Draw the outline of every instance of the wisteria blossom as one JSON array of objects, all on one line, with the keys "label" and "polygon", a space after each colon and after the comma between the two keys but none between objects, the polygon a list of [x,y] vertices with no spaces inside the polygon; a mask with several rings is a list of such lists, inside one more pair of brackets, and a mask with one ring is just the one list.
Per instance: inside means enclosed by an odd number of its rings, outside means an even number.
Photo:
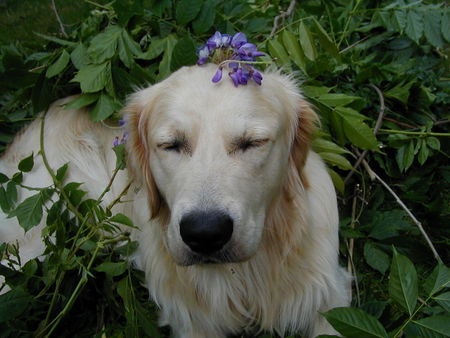
[{"label": "wisteria blossom", "polygon": [[216,33],[208,39],[205,45],[201,46],[198,50],[198,65],[202,65],[206,63],[211,56],[214,61],[219,62],[219,67],[211,81],[215,83],[221,81],[225,66],[229,69],[228,74],[236,87],[240,85],[246,85],[251,78],[259,85],[261,85],[263,77],[252,65],[256,60],[257,57],[266,55],[262,52],[258,51],[256,45],[248,42],[244,33],[239,32],[232,36],[227,34]]}]

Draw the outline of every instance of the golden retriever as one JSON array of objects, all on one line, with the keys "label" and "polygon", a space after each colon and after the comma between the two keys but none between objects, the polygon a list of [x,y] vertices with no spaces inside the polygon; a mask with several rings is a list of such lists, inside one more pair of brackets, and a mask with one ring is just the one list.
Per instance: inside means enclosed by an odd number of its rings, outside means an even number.
[{"label": "golden retriever", "polygon": [[[132,262],[146,273],[146,285],[152,298],[161,309],[160,324],[170,325],[175,337],[223,337],[241,332],[265,331],[282,335],[299,331],[309,337],[337,333],[318,312],[349,304],[348,278],[338,263],[338,209],[333,184],[320,157],[308,148],[317,117],[299,92],[297,83],[290,78],[274,72],[265,73],[261,87],[253,83],[235,88],[231,81],[210,82],[215,70],[213,65],[184,67],[160,83],[133,94],[124,110],[127,132],[128,170],[120,173],[104,200],[105,205],[115,198],[131,177],[136,187],[128,192],[130,202],[117,205],[115,211],[127,214],[139,229],[131,235],[140,243]],[[63,106],[71,99],[64,99],[55,103],[46,115],[45,148],[52,167],[56,168],[70,161],[69,181],[85,182],[89,197],[97,197],[108,183],[115,165],[115,157],[111,149],[114,138],[123,132],[90,121],[86,111],[64,110]],[[14,219],[7,219],[3,214],[0,218],[0,238],[6,242],[19,240],[22,263],[43,253],[44,249],[40,234],[43,224],[24,234]],[[19,135],[0,160],[0,172],[10,175],[15,172],[18,162],[32,152],[39,154],[39,120]],[[25,185],[46,186],[52,182],[37,154],[32,172],[25,176]],[[27,198],[28,191],[22,191],[20,199]]]}]

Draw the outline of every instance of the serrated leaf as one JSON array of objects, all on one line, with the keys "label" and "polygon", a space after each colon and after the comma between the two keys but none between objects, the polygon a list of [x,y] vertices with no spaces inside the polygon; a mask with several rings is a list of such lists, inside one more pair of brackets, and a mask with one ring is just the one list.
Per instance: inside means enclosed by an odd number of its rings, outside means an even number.
[{"label": "serrated leaf", "polygon": [[302,49],[305,55],[309,60],[314,61],[315,61],[317,57],[317,53],[313,39],[311,33],[304,23],[303,20],[300,24],[299,29],[299,38]]},{"label": "serrated leaf", "polygon": [[112,97],[105,93],[102,93],[99,98],[95,107],[91,110],[90,115],[93,121],[102,121],[121,109],[121,105],[115,101]]},{"label": "serrated leaf", "polygon": [[450,316],[439,315],[425,318],[413,322],[419,329],[420,333],[421,333],[420,337],[425,337],[423,338],[432,337],[450,337]]},{"label": "serrated leaf", "polygon": [[89,65],[81,69],[71,81],[72,82],[79,82],[81,89],[83,93],[92,93],[97,92],[105,88],[111,80],[111,64],[108,62],[97,65]]},{"label": "serrated leaf", "polygon": [[33,196],[29,197],[19,204],[16,209],[11,212],[7,217],[12,217],[16,216],[18,220],[20,226],[26,231],[30,230],[34,226],[38,225],[42,218],[43,213],[42,209],[44,201],[41,191]]},{"label": "serrated leaf", "polygon": [[443,47],[445,43],[441,34],[441,11],[435,10],[429,10],[423,12],[424,34],[429,43],[435,47]]},{"label": "serrated leaf", "polygon": [[129,265],[125,262],[103,262],[95,268],[96,271],[103,272],[107,274],[108,276],[113,277],[118,276],[122,274],[127,270],[128,266]]},{"label": "serrated leaf", "polygon": [[105,30],[105,31],[97,35],[91,40],[90,45],[87,52],[92,61],[97,64],[100,64],[110,59],[115,55],[117,48],[119,39],[121,35],[123,29],[121,27],[114,25],[109,25]]},{"label": "serrated leaf", "polygon": [[329,164],[337,167],[344,170],[350,170],[352,167],[351,163],[344,157],[341,155],[334,153],[326,152],[322,152],[318,154]]},{"label": "serrated leaf", "polygon": [[31,154],[31,155],[21,160],[18,165],[18,169],[22,172],[27,172],[31,171],[34,165],[34,154]]},{"label": "serrated leaf", "polygon": [[450,313],[450,292],[446,292],[432,298],[439,303],[438,304],[442,306],[446,311]]},{"label": "serrated leaf", "polygon": [[118,213],[110,218],[109,221],[112,222],[121,224],[133,227],[133,223],[130,218],[129,218],[125,215],[121,213]]},{"label": "serrated leaf", "polygon": [[400,305],[411,315],[412,315],[416,306],[418,295],[417,274],[414,266],[410,260],[405,256],[398,254],[394,247],[394,252],[389,279],[389,296]]},{"label": "serrated leaf", "polygon": [[198,16],[193,22],[193,26],[194,32],[198,35],[202,34],[206,32],[213,26],[215,18],[215,3],[212,1],[205,1]]},{"label": "serrated leaf", "polygon": [[177,2],[175,15],[176,19],[178,25],[185,25],[194,20],[200,11],[203,1],[204,0],[181,0]]},{"label": "serrated leaf", "polygon": [[64,49],[58,59],[48,68],[46,72],[46,76],[47,78],[51,78],[57,75],[63,71],[66,67],[68,64],[70,60],[70,56],[66,50]]},{"label": "serrated leaf", "polygon": [[0,323],[8,321],[15,318],[25,311],[28,305],[32,298],[27,292],[21,289],[14,289],[4,294],[0,295]]},{"label": "serrated leaf", "polygon": [[174,71],[178,69],[183,66],[191,65],[195,64],[197,60],[196,49],[194,42],[190,37],[185,37],[177,41],[173,49],[171,64],[171,70]]},{"label": "serrated leaf", "polygon": [[302,72],[306,74],[306,66],[305,57],[298,41],[298,39],[293,33],[286,30],[284,30],[282,34],[283,45],[284,45],[286,50],[289,54],[294,62],[302,71]]},{"label": "serrated leaf", "polygon": [[422,13],[413,9],[409,9],[407,12],[407,21],[405,31],[406,35],[411,38],[411,39],[417,43],[419,43],[419,39],[422,37],[423,31],[423,20]]},{"label": "serrated leaf", "polygon": [[430,297],[435,294],[441,290],[445,287],[450,287],[450,269],[440,262],[434,269],[430,275],[425,281],[423,287]]},{"label": "serrated leaf", "polygon": [[383,251],[376,247],[376,245],[372,242],[366,242],[364,246],[364,256],[367,263],[369,265],[374,269],[378,271],[384,275],[390,264],[390,260],[388,255]]},{"label": "serrated leaf", "polygon": [[82,94],[76,97],[71,101],[64,105],[64,109],[72,109],[76,110],[87,106],[97,101],[100,95],[99,93],[94,93],[90,94]]},{"label": "serrated leaf", "polygon": [[280,65],[288,65],[289,63],[289,57],[285,49],[282,44],[278,41],[273,39],[268,41],[268,49],[271,56],[276,59],[277,64]]},{"label": "serrated leaf", "polygon": [[387,338],[388,334],[379,321],[374,317],[359,309],[347,307],[349,308],[335,308],[323,314],[329,323],[340,333],[345,337],[354,338],[359,338],[363,337],[367,338],[378,337]]}]

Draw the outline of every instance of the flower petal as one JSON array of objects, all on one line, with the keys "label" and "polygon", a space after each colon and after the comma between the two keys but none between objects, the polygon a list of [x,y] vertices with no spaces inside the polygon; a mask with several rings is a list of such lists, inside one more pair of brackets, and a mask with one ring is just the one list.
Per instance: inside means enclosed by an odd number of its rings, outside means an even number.
[{"label": "flower petal", "polygon": [[229,75],[233,82],[235,87],[238,87],[239,83],[239,76],[237,72],[230,72]]},{"label": "flower petal", "polygon": [[216,83],[220,81],[222,77],[222,70],[220,67],[216,72],[213,78],[212,77],[212,82]]},{"label": "flower petal", "polygon": [[253,80],[259,85],[261,85],[263,77],[262,76],[260,72],[259,74],[259,72],[255,70],[252,75]]},{"label": "flower petal", "polygon": [[222,35],[220,32],[216,31],[214,35],[210,37],[207,41],[207,46],[211,49],[220,48],[222,45]]},{"label": "flower petal", "polygon": [[247,39],[244,33],[241,32],[237,32],[233,37],[231,41],[231,45],[232,47],[237,49],[239,48],[247,42]]}]

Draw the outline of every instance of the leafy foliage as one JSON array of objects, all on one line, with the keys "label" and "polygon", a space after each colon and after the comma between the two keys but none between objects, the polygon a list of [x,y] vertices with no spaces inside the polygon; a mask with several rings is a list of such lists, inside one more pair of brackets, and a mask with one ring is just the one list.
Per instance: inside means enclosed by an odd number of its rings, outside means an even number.
[{"label": "leafy foliage", "polygon": [[[322,128],[312,146],[329,165],[329,172],[340,194],[341,210],[341,255],[355,275],[353,307],[331,309],[323,315],[345,337],[375,336],[440,337],[449,335],[450,271],[441,261],[437,264],[415,222],[380,183],[372,180],[371,170],[386,181],[420,221],[442,258],[449,258],[450,230],[447,222],[450,212],[449,122],[448,107],[450,100],[449,72],[450,10],[440,1],[309,0],[298,2],[295,10],[270,37],[274,17],[287,8],[290,1],[200,0],[117,0],[108,3],[85,1],[90,14],[67,28],[67,35],[47,31],[32,35],[28,41],[4,43],[0,48],[0,152],[19,129],[57,98],[80,93],[66,107],[72,109],[87,107],[93,120],[116,119],[126,97],[135,88],[160,81],[182,66],[195,64],[197,47],[217,30],[231,34],[241,30],[268,55],[266,60],[301,79],[303,93],[320,115]],[[43,235],[47,247],[45,260],[31,260],[19,271],[15,244],[0,244],[0,272],[12,290],[0,296],[0,336],[55,334],[59,336],[104,334],[114,336],[166,336],[168,330],[157,328],[155,308],[147,299],[147,291],[141,287],[143,276],[123,261],[137,247],[117,225],[133,226],[132,221],[122,214],[113,215],[110,207],[101,206],[102,195],[96,200],[86,199],[82,184],[63,180],[70,164],[62,167],[55,173],[53,184],[45,188],[24,187],[23,178],[34,166],[33,158],[43,154],[32,154],[20,163],[16,174],[9,178],[0,173],[0,208],[28,231],[41,221],[44,212],[48,214]],[[115,147],[118,171],[123,169],[124,146]],[[30,190],[30,197],[18,203],[18,188]],[[363,165],[355,168],[361,153],[365,155]],[[383,111],[380,127],[374,128]]]}]

